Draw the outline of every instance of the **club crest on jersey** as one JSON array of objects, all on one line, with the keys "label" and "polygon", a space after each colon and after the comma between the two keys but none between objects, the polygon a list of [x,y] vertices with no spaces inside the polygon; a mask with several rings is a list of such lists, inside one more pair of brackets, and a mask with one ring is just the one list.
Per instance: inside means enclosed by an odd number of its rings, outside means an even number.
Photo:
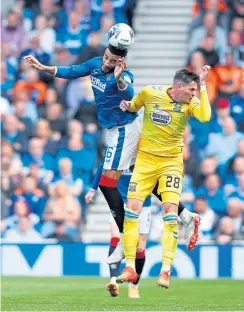
[{"label": "club crest on jersey", "polygon": [[137,184],[136,182],[130,182],[129,185],[129,191],[132,192],[136,192],[136,188]]},{"label": "club crest on jersey", "polygon": [[172,117],[169,112],[166,112],[168,111],[158,109],[158,110],[155,111],[151,113],[151,118],[152,122],[158,125],[169,125],[171,123],[172,119]]},{"label": "club crest on jersey", "polygon": [[181,112],[181,109],[182,105],[178,103],[176,103],[173,109],[174,112]]},{"label": "club crest on jersey", "polygon": [[159,105],[158,104],[154,104],[153,107],[155,109],[159,109]]}]

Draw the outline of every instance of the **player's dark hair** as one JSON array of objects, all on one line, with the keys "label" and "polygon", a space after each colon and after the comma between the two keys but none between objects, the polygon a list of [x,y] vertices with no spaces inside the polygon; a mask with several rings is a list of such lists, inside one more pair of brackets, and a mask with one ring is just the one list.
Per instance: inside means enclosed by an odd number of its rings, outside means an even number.
[{"label": "player's dark hair", "polygon": [[198,85],[200,82],[200,76],[195,73],[187,69],[181,69],[176,72],[173,81],[174,86],[176,83],[177,82],[182,82],[184,84],[188,84],[192,82],[193,81],[197,83]]},{"label": "player's dark hair", "polygon": [[109,43],[108,47],[107,47],[112,54],[124,57],[127,55],[127,50],[122,50],[115,47],[110,44]]}]

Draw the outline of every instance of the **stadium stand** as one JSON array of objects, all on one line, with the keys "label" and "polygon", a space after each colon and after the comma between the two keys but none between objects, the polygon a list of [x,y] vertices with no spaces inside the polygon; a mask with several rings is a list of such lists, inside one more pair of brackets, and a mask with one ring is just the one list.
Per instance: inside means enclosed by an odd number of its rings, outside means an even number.
[{"label": "stadium stand", "polygon": [[[68,81],[37,72],[23,63],[22,56],[31,53],[45,64],[67,65],[80,63],[92,57],[102,55],[106,44],[106,32],[114,22],[129,22],[135,28],[136,38],[128,57],[129,66],[135,74],[135,88],[137,92],[144,84],[169,84],[176,69],[187,67],[196,72],[207,63],[212,66],[207,86],[213,111],[211,123],[203,125],[193,118],[186,131],[184,154],[186,168],[182,199],[187,208],[200,214],[202,221],[200,242],[215,242],[223,244],[244,238],[244,37],[243,0],[170,1],[150,0],[133,1],[93,0],[16,0],[4,4],[1,22],[2,31],[1,90],[0,104],[1,124],[1,206],[1,237],[10,240],[17,237],[26,241],[39,241],[43,238],[50,238],[62,241],[101,241],[106,243],[109,239],[108,208],[102,196],[99,192],[94,205],[86,206],[84,197],[91,183],[95,169],[104,152],[103,138],[104,134],[97,122],[94,99],[89,79],[85,78]],[[158,202],[154,199],[151,240],[159,240],[162,227]]]}]

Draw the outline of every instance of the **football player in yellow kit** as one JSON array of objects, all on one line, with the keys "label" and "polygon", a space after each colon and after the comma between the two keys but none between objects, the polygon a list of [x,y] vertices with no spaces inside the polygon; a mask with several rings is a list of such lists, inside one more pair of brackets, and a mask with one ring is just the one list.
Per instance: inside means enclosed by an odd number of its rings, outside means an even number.
[{"label": "football player in yellow kit", "polygon": [[[151,194],[158,181],[158,193],[162,198],[164,229],[162,237],[162,246],[163,250],[162,269],[156,285],[167,288],[169,288],[170,270],[176,251],[178,239],[178,218],[177,214],[179,202],[181,195],[184,174],[183,153],[183,135],[189,119],[192,115],[201,122],[209,122],[211,115],[211,109],[205,84],[210,66],[204,66],[200,74],[198,75],[186,69],[177,71],[173,80],[173,85],[146,86],[141,91],[131,102],[122,101],[120,107],[124,111],[137,112],[144,106],[144,114],[142,134],[139,143],[138,152],[134,170],[129,186],[128,199],[125,211],[123,242],[124,253],[126,258],[126,266],[122,273],[117,279],[117,283],[130,282],[134,282],[136,278],[135,265],[136,249],[138,242],[138,218],[146,197]],[[199,86],[200,83],[200,101],[196,96]]]}]

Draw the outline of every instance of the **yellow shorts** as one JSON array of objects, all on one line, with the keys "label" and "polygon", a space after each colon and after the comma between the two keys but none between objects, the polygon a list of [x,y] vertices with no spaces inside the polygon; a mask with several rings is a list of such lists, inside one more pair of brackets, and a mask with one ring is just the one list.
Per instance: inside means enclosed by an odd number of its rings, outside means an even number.
[{"label": "yellow shorts", "polygon": [[151,194],[158,181],[158,186],[157,193],[161,194],[163,203],[172,203],[178,205],[180,200],[182,190],[184,165],[183,162],[183,154],[180,154],[175,157],[166,157],[156,156],[149,153],[143,151],[139,151],[137,155],[135,166],[130,182],[129,187],[128,194],[128,198],[134,199],[138,199],[144,201],[147,196]]}]

